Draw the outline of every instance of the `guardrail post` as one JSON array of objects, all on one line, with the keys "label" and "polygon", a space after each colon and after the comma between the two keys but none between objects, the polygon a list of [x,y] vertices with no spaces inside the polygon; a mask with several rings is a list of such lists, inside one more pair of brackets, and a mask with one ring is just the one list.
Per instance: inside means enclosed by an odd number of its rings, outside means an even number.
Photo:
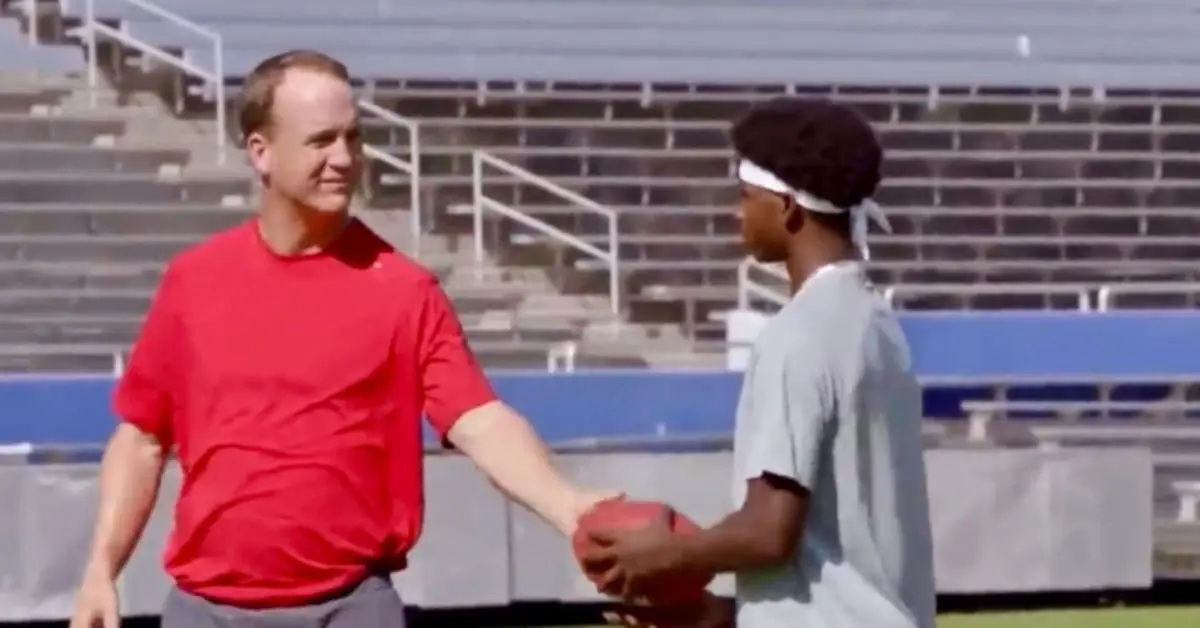
[{"label": "guardrail post", "polygon": [[223,39],[218,33],[213,37],[214,55],[214,73],[216,81],[214,94],[216,102],[215,122],[217,127],[217,163],[221,166],[226,165],[226,143],[228,130],[226,120],[227,107],[225,87],[225,68],[223,50]]},{"label": "guardrail post", "polygon": [[483,199],[482,180],[483,158],[482,153],[477,150],[472,152],[472,176],[473,246],[476,277],[482,279],[482,272],[484,255],[483,232]]},{"label": "guardrail post", "polygon": [[89,96],[89,106],[95,109],[98,105],[98,66],[96,33],[95,0],[85,0],[85,20],[87,32],[86,42],[88,61],[87,75]]},{"label": "guardrail post", "polygon": [[36,47],[40,44],[40,17],[37,5],[37,0],[25,0],[25,9],[28,27],[28,33],[29,43]]}]

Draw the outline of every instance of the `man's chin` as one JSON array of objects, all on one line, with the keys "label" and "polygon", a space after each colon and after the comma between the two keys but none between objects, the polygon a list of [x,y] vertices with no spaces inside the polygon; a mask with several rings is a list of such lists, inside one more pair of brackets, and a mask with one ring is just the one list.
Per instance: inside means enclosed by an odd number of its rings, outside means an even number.
[{"label": "man's chin", "polygon": [[747,254],[757,262],[763,264],[779,263],[787,260],[785,257],[781,257],[777,255],[773,255],[768,252],[759,249],[747,248]]},{"label": "man's chin", "polygon": [[313,199],[309,206],[312,209],[323,214],[343,214],[349,212],[351,205],[352,197],[349,195],[324,195],[320,197]]}]

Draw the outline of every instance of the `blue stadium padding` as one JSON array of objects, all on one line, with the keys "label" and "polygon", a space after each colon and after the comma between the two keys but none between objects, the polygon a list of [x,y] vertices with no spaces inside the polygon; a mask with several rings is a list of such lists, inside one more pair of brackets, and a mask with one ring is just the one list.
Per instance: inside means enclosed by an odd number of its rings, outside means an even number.
[{"label": "blue stadium padding", "polygon": [[[1189,312],[1102,314],[1013,313],[979,314],[910,314],[903,317],[919,375],[926,381],[926,411],[931,417],[959,417],[961,400],[991,398],[996,383],[1012,384],[1009,396],[1024,399],[1095,399],[1095,383],[1144,382],[1116,387],[1112,397],[1127,400],[1153,400],[1165,394],[1164,382],[1200,379],[1200,316]],[[540,373],[495,373],[492,380],[503,398],[530,418],[545,438],[554,442],[584,438],[668,435],[707,435],[730,430],[740,384],[740,374],[727,372],[598,371],[559,375]],[[111,377],[13,377],[0,380],[0,442],[91,443],[103,441],[115,422],[110,409]]]},{"label": "blue stadium padding", "polygon": [[915,365],[923,378],[935,381],[1023,380],[1027,383],[1089,379],[1147,380],[1181,378],[1200,374],[1200,316],[1189,310],[1165,312],[1100,313],[1044,312],[1013,313],[1003,312],[965,314],[956,312],[911,314],[903,317],[904,327],[913,348]]}]

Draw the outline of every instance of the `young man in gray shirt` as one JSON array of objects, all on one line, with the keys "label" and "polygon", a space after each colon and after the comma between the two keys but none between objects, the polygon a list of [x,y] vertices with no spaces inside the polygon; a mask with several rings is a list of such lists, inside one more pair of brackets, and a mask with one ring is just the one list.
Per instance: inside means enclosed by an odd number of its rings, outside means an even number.
[{"label": "young man in gray shirt", "polygon": [[932,545],[921,436],[921,397],[907,344],[895,314],[871,287],[863,268],[867,222],[873,220],[887,230],[887,222],[870,198],[881,180],[882,150],[869,124],[848,108],[820,101],[777,99],[755,107],[733,126],[732,139],[740,160],[742,240],[751,255],[763,262],[785,262],[794,296],[768,323],[757,340],[744,380],[736,417],[733,490],[737,510],[714,526],[691,537],[672,536],[665,524],[638,531],[598,531],[592,538],[591,564],[608,567],[603,591],[634,599],[649,581],[683,571],[736,574],[736,603],[711,596],[691,608],[632,608],[609,619],[631,625],[767,628],[933,628],[935,609]]}]

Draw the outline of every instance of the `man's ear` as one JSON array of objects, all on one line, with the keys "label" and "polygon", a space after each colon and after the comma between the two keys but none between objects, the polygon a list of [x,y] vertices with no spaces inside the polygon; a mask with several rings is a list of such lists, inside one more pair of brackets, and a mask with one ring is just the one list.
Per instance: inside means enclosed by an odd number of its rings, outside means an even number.
[{"label": "man's ear", "polygon": [[806,210],[790,195],[781,195],[784,206],[784,214],[783,216],[785,229],[792,234],[798,233],[803,228],[805,219]]},{"label": "man's ear", "polygon": [[245,146],[247,155],[251,166],[260,176],[264,176],[270,171],[271,159],[271,150],[269,142],[262,132],[255,131],[249,134],[245,139]]}]

